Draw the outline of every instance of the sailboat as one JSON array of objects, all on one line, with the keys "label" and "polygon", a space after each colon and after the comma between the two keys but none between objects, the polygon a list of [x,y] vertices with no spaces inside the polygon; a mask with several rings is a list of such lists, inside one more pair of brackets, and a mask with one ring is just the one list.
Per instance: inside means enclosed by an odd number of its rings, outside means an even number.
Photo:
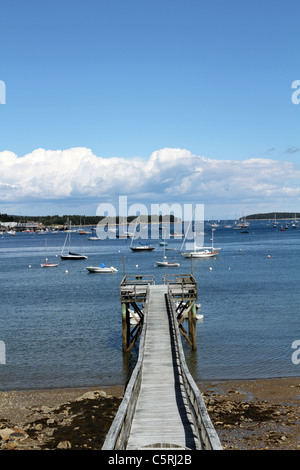
[{"label": "sailboat", "polygon": [[41,264],[42,269],[43,268],[56,267],[60,264],[56,263],[50,263],[48,262],[48,258],[45,258],[45,263]]},{"label": "sailboat", "polygon": [[194,249],[191,251],[182,251],[185,242],[185,238],[184,240],[180,251],[181,251],[182,256],[186,258],[191,258],[189,257],[198,258],[206,258],[213,257],[217,255],[218,255],[220,248],[214,248],[213,243],[213,233],[215,229],[212,229],[212,240],[211,238],[212,243],[211,247],[197,247],[195,239],[194,240]]},{"label": "sailboat", "polygon": [[156,248],[150,245],[142,245],[139,241],[139,244],[135,246],[133,246],[133,242],[135,238],[136,231],[137,225],[138,222],[136,222],[134,234],[131,240],[130,249],[135,252],[144,251],[151,251],[155,249]]},{"label": "sailboat", "polygon": [[274,222],[273,223],[273,227],[276,228],[277,228],[278,224],[278,222],[276,220],[276,213],[275,215]]},{"label": "sailboat", "polygon": [[168,244],[166,240],[166,228],[164,227],[162,228],[163,232],[162,238],[163,239],[159,240],[159,245],[162,246],[167,246]]},{"label": "sailboat", "polygon": [[70,251],[66,254],[64,254],[64,253],[65,246],[68,238],[69,242],[69,247],[70,249],[71,237],[71,232],[70,232],[68,233],[67,233],[66,237],[62,250],[61,255],[60,255],[62,260],[80,260],[87,259],[87,256],[75,253],[70,252]]},{"label": "sailboat", "polygon": [[249,227],[250,223],[245,220],[245,218],[244,218],[238,222],[236,220],[235,223],[233,227],[233,229],[237,230],[242,229],[247,229],[245,228]]},{"label": "sailboat", "polygon": [[168,261],[166,256],[165,253],[165,245],[163,245],[163,260],[161,261],[157,261],[156,263],[158,267],[179,267],[180,265],[180,263],[176,262]]},{"label": "sailboat", "polygon": [[[41,265],[42,268],[56,267],[60,264],[56,263],[50,263],[49,264],[48,259],[46,254],[45,262],[42,264]],[[45,240],[45,251],[47,251],[47,245]]]},{"label": "sailboat", "polygon": [[155,249],[156,248],[150,245],[142,245],[140,242],[139,245],[134,246],[130,246],[130,248],[131,250],[136,252],[141,251],[151,251]]}]

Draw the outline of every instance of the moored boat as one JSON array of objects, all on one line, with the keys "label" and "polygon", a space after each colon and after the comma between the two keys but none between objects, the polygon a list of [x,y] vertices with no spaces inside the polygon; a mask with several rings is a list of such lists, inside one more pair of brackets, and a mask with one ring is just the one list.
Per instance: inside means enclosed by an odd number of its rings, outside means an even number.
[{"label": "moored boat", "polygon": [[62,249],[61,255],[60,255],[62,260],[80,260],[87,259],[87,256],[69,251],[67,254],[64,254],[64,253],[65,246],[68,238],[69,242],[69,246],[70,248],[71,240],[71,232],[68,232]]},{"label": "moored boat", "polygon": [[41,264],[42,269],[43,268],[56,267],[60,264],[56,263],[49,263],[47,258],[46,257],[45,263]]},{"label": "moored boat", "polygon": [[118,272],[118,269],[114,268],[113,266],[109,267],[107,267],[102,263],[101,262],[100,266],[90,266],[85,268],[91,273],[114,273]]},{"label": "moored boat", "polygon": [[144,251],[151,251],[155,249],[156,248],[150,245],[138,245],[136,246],[131,246],[130,249],[135,252]]},{"label": "moored boat", "polygon": [[[206,258],[213,257],[217,255],[218,255],[220,248],[214,248],[213,243],[213,235],[214,229],[212,229],[212,237],[211,241],[212,241],[211,247],[197,247],[195,241],[194,244],[194,249],[190,251],[181,251],[181,255],[186,258],[192,258],[190,257],[197,258]],[[182,248],[184,244],[184,242],[183,241]]]}]

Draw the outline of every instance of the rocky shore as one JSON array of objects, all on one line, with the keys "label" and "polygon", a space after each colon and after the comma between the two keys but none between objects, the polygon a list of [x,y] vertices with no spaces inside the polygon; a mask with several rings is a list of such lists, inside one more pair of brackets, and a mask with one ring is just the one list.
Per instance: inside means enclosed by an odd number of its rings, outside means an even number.
[{"label": "rocky shore", "polygon": [[206,404],[208,412],[221,441],[224,450],[300,450],[300,377],[293,378],[265,379],[242,381],[203,383],[199,385]]},{"label": "rocky shore", "polygon": [[[100,450],[112,421],[122,399],[125,387],[108,387],[104,388],[25,391],[0,392],[0,450]],[[300,388],[300,377],[291,378],[220,382],[203,382],[198,385],[203,395],[210,416],[220,438],[224,450],[300,450],[300,412],[299,408]]]}]

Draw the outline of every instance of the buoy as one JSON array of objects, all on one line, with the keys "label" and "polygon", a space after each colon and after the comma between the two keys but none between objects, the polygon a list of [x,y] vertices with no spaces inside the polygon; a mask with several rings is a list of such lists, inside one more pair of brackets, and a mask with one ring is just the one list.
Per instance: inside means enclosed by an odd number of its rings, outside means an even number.
[{"label": "buoy", "polygon": [[68,270],[65,270],[66,275],[68,272]]},{"label": "buoy", "polygon": [[138,265],[136,265],[136,268],[138,268]]},{"label": "buoy", "polygon": [[270,258],[270,255],[268,255],[268,258]]},{"label": "buoy", "polygon": [[29,265],[29,268],[31,268],[31,265]]},{"label": "buoy", "polygon": [[210,267],[209,270],[212,270],[212,267]]}]

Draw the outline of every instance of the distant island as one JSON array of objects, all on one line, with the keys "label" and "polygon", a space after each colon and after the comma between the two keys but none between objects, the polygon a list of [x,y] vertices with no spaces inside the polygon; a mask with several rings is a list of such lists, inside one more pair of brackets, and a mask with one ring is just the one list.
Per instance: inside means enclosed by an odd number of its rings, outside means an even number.
[{"label": "distant island", "polygon": [[[19,216],[0,213],[0,227],[5,224],[8,228],[12,224],[18,231],[22,231],[26,228],[31,228],[35,231],[45,227],[54,227],[58,230],[64,230],[71,227],[90,226],[97,226],[104,219],[104,224],[109,223],[115,223],[119,226],[120,219],[118,215],[115,219],[109,217],[99,216],[66,215],[61,216],[57,215],[37,216]],[[171,214],[172,215],[160,215],[154,216],[154,220],[158,223],[176,222],[180,219]],[[150,223],[153,219],[148,215],[141,215],[140,219],[142,223]],[[135,220],[137,216],[127,216],[127,222],[129,223]]]},{"label": "distant island", "polygon": [[269,220],[269,219],[273,220],[292,219],[292,220],[300,218],[300,213],[290,212],[272,212],[268,213],[264,213],[254,214],[243,217],[243,219],[250,220]]}]

